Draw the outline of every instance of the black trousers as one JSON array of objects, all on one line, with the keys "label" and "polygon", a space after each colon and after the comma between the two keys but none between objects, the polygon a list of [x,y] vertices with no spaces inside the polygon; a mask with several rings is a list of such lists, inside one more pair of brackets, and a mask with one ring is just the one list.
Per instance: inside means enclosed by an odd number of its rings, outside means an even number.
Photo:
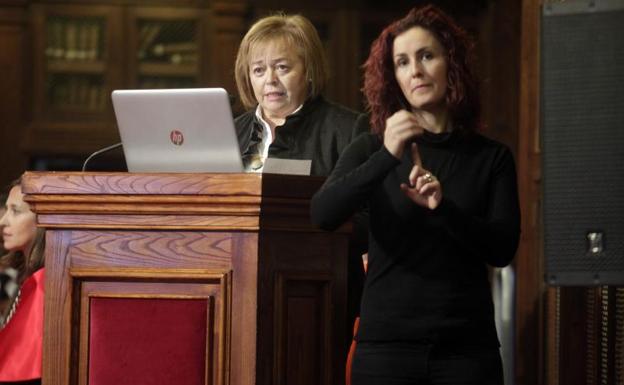
[{"label": "black trousers", "polygon": [[504,385],[502,363],[498,348],[480,347],[435,346],[431,344],[370,342],[362,342],[357,344],[352,367],[352,385]]}]

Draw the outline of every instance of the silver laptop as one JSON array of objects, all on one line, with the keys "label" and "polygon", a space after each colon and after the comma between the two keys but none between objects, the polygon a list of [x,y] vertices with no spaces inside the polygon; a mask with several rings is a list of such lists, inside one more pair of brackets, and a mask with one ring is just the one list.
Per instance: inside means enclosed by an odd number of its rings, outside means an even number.
[{"label": "silver laptop", "polygon": [[199,88],[191,89],[117,90],[112,92],[112,100],[129,172],[243,172],[243,166],[227,92],[221,88]]}]

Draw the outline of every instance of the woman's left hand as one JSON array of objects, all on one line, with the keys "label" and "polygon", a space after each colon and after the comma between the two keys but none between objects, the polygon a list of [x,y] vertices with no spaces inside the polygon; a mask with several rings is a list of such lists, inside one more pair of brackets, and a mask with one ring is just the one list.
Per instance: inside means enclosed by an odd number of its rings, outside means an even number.
[{"label": "woman's left hand", "polygon": [[428,208],[432,210],[438,207],[442,199],[442,189],[439,180],[431,173],[427,170],[423,168],[418,149],[418,145],[412,142],[411,151],[414,165],[409,175],[409,184],[403,183],[399,186],[405,195],[420,206]]}]

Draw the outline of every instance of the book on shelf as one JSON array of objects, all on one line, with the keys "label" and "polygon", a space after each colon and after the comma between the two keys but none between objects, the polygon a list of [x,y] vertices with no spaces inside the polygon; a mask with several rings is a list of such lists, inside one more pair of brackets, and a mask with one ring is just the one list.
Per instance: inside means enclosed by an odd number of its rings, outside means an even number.
[{"label": "book on shelf", "polygon": [[175,54],[180,53],[192,53],[197,51],[197,43],[193,41],[189,41],[187,42],[182,42],[162,43],[154,44],[152,50],[153,56],[163,56]]},{"label": "book on shelf", "polygon": [[173,64],[193,64],[198,62],[198,56],[197,52],[189,52],[185,53],[175,53],[170,56],[169,57],[169,61]]},{"label": "book on shelf", "polygon": [[65,54],[64,58],[67,60],[74,60],[77,58],[78,36],[78,28],[77,23],[72,21],[65,22]]},{"label": "book on shelf", "polygon": [[99,59],[100,55],[100,34],[101,26],[99,22],[94,22],[89,24],[88,29],[87,60],[95,60]]},{"label": "book on shelf", "polygon": [[90,87],[88,79],[84,77],[78,77],[78,87],[77,92],[78,92],[76,105],[83,108],[87,108],[89,105],[89,87]]},{"label": "book on shelf", "polygon": [[137,57],[141,59],[145,58],[150,49],[151,45],[153,44],[157,37],[161,29],[161,24],[157,23],[145,23],[141,28],[139,34]]},{"label": "book on shelf", "polygon": [[46,46],[44,54],[48,59],[73,61],[76,60],[97,60],[100,56],[100,39],[103,26],[96,20],[74,20],[52,19],[48,21],[46,28]]},{"label": "book on shelf", "polygon": [[68,79],[68,84],[67,89],[68,87],[67,104],[70,106],[74,106],[78,104],[78,86],[79,88],[78,79],[74,76],[73,76]]},{"label": "book on shelf", "polygon": [[55,85],[52,89],[51,94],[50,104],[54,106],[59,106],[67,103],[68,97],[67,98],[68,93],[67,84],[65,83],[60,83]]},{"label": "book on shelf", "polygon": [[89,34],[90,30],[89,28],[89,24],[85,22],[77,22],[76,25],[77,41],[75,53],[75,60],[86,60],[88,55]]},{"label": "book on shelf", "polygon": [[61,59],[65,56],[64,27],[64,22],[59,19],[51,19],[47,24],[47,34],[46,38],[47,38],[45,54],[47,58],[54,59]]},{"label": "book on shelf", "polygon": [[54,51],[55,49],[53,40],[54,30],[54,23],[56,22],[50,21],[46,23],[46,40],[44,53],[45,57],[50,58],[54,57]]},{"label": "book on shelf", "polygon": [[90,84],[88,91],[88,99],[87,106],[89,110],[96,110],[100,109],[101,101],[100,103],[101,96],[103,92],[102,86],[97,84]]},{"label": "book on shelf", "polygon": [[50,94],[50,105],[60,109],[70,108],[75,109],[82,109],[86,111],[95,111],[102,110],[106,104],[106,91],[102,83],[93,78],[86,76],[71,76],[67,77],[63,76],[55,79],[53,87]]}]

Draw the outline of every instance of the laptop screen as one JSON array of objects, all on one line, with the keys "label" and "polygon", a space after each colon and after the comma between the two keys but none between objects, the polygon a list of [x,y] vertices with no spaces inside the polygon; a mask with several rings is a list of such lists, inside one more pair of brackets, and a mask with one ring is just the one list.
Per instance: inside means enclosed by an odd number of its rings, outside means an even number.
[{"label": "laptop screen", "polygon": [[227,92],[221,88],[198,88],[190,89],[115,90],[112,94],[112,100],[129,172],[243,172],[243,165]]}]

